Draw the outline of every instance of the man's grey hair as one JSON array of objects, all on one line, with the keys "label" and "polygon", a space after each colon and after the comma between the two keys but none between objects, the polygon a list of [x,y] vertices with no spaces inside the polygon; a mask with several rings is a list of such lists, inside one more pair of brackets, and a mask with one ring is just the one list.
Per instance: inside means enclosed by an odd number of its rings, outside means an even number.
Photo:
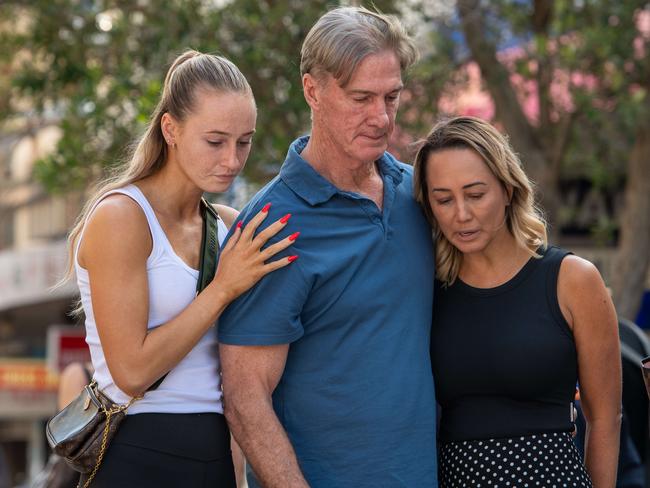
[{"label": "man's grey hair", "polygon": [[360,62],[367,56],[386,50],[393,50],[399,59],[402,72],[411,67],[418,60],[418,53],[414,43],[397,17],[372,11],[362,7],[340,7],[332,10],[322,16],[311,29],[306,37],[301,50],[301,75],[308,73],[319,79],[326,73],[331,74],[338,82],[341,87],[346,87]]}]

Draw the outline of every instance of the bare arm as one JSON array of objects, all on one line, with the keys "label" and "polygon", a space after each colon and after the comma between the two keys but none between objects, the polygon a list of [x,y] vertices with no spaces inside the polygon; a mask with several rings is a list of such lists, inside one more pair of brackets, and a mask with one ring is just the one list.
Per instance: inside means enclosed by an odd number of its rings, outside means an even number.
[{"label": "bare arm", "polygon": [[151,330],[147,329],[149,288],[146,269],[146,260],[151,251],[152,243],[146,219],[139,206],[125,195],[110,196],[100,203],[88,222],[80,248],[79,261],[89,272],[93,310],[102,346],[111,374],[119,389],[132,396],[140,394],[183,359],[213,324],[227,305],[266,274],[290,263],[286,258],[264,264],[268,259],[292,243],[286,239],[260,251],[261,245],[286,225],[276,221],[255,237],[253,232],[266,216],[264,211],[255,216],[243,231],[238,229],[222,251],[215,278],[182,312],[166,323]]},{"label": "bare arm", "polygon": [[214,204],[213,206],[221,218],[224,222],[227,228],[230,229],[239,215],[239,211],[227,206],[218,204]]},{"label": "bare arm", "polygon": [[302,474],[293,448],[273,409],[271,396],[283,373],[289,345],[265,346],[236,346],[220,344],[220,357],[222,369],[225,414],[232,432],[262,485],[268,488],[302,488],[309,487]]},{"label": "bare arm", "polygon": [[60,375],[59,382],[57,400],[59,410],[61,410],[74,400],[89,382],[83,363],[76,362],[70,364],[64,368]]},{"label": "bare arm", "polygon": [[237,488],[248,488],[246,477],[246,460],[243,453],[241,447],[237,443],[231,434],[231,450],[236,480]]},{"label": "bare arm", "polygon": [[614,488],[616,480],[621,414],[621,361],[616,313],[608,293],[597,269],[589,262],[575,256],[567,256],[562,263],[558,283],[558,294],[562,311],[572,328],[578,354],[578,365],[581,402],[587,423],[585,443],[585,463],[595,488]]}]

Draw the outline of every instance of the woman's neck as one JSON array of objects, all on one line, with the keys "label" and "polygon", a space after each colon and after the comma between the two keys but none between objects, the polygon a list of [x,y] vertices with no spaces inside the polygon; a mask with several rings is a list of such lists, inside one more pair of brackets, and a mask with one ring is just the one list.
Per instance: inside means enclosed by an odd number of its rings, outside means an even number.
[{"label": "woman's neck", "polygon": [[506,231],[504,235],[494,240],[481,252],[463,254],[463,260],[459,272],[459,278],[467,284],[480,288],[491,288],[507,282],[517,274],[530,258],[529,252],[517,242],[510,232]]},{"label": "woman's neck", "polygon": [[141,189],[154,209],[158,214],[178,220],[192,220],[196,217],[203,192],[182,173],[169,164],[165,164],[162,169],[154,174],[136,182],[137,186]]}]

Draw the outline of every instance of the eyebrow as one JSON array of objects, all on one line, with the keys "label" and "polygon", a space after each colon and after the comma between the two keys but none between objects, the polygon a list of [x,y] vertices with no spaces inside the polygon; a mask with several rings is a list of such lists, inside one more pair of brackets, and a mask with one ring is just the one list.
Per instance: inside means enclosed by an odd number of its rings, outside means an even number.
[{"label": "eyebrow", "polygon": [[[205,131],[206,134],[219,135],[230,136],[231,134],[227,132],[216,130]],[[253,130],[251,131],[241,135],[243,136],[247,136],[252,135],[257,131]]]},{"label": "eyebrow", "polygon": [[[361,95],[373,95],[377,94],[376,92],[368,90],[356,89],[352,89],[347,93]],[[404,86],[405,85],[401,84],[387,93],[390,93],[399,92],[403,90]]]},{"label": "eyebrow", "polygon": [[[462,189],[467,189],[480,185],[487,186],[487,184],[483,182],[478,181],[476,182],[470,183],[463,186]],[[450,189],[442,188],[434,188],[430,191],[435,192],[448,192],[452,191]]]}]

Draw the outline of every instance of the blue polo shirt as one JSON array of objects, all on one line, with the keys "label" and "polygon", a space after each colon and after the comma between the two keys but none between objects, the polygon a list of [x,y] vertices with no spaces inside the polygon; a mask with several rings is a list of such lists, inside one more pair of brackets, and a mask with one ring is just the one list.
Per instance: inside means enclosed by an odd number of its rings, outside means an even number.
[{"label": "blue polo shirt", "polygon": [[429,354],[433,293],[434,261],[430,228],[412,195],[412,169],[386,153],[377,162],[384,184],[383,212],[368,198],[338,189],[321,176],[299,155],[309,139],[305,137],[293,142],[278,176],[262,189],[241,212],[245,223],[269,201],[272,205],[265,226],[287,213],[293,214],[288,225],[274,242],[300,230],[300,238],[282,255],[299,254],[296,262],[263,278],[258,284],[230,305],[219,320],[219,340],[224,344],[243,345],[290,344],[284,373],[273,395],[274,409],[296,452],[302,472],[312,488],[407,487],[437,487],[435,396]]}]

